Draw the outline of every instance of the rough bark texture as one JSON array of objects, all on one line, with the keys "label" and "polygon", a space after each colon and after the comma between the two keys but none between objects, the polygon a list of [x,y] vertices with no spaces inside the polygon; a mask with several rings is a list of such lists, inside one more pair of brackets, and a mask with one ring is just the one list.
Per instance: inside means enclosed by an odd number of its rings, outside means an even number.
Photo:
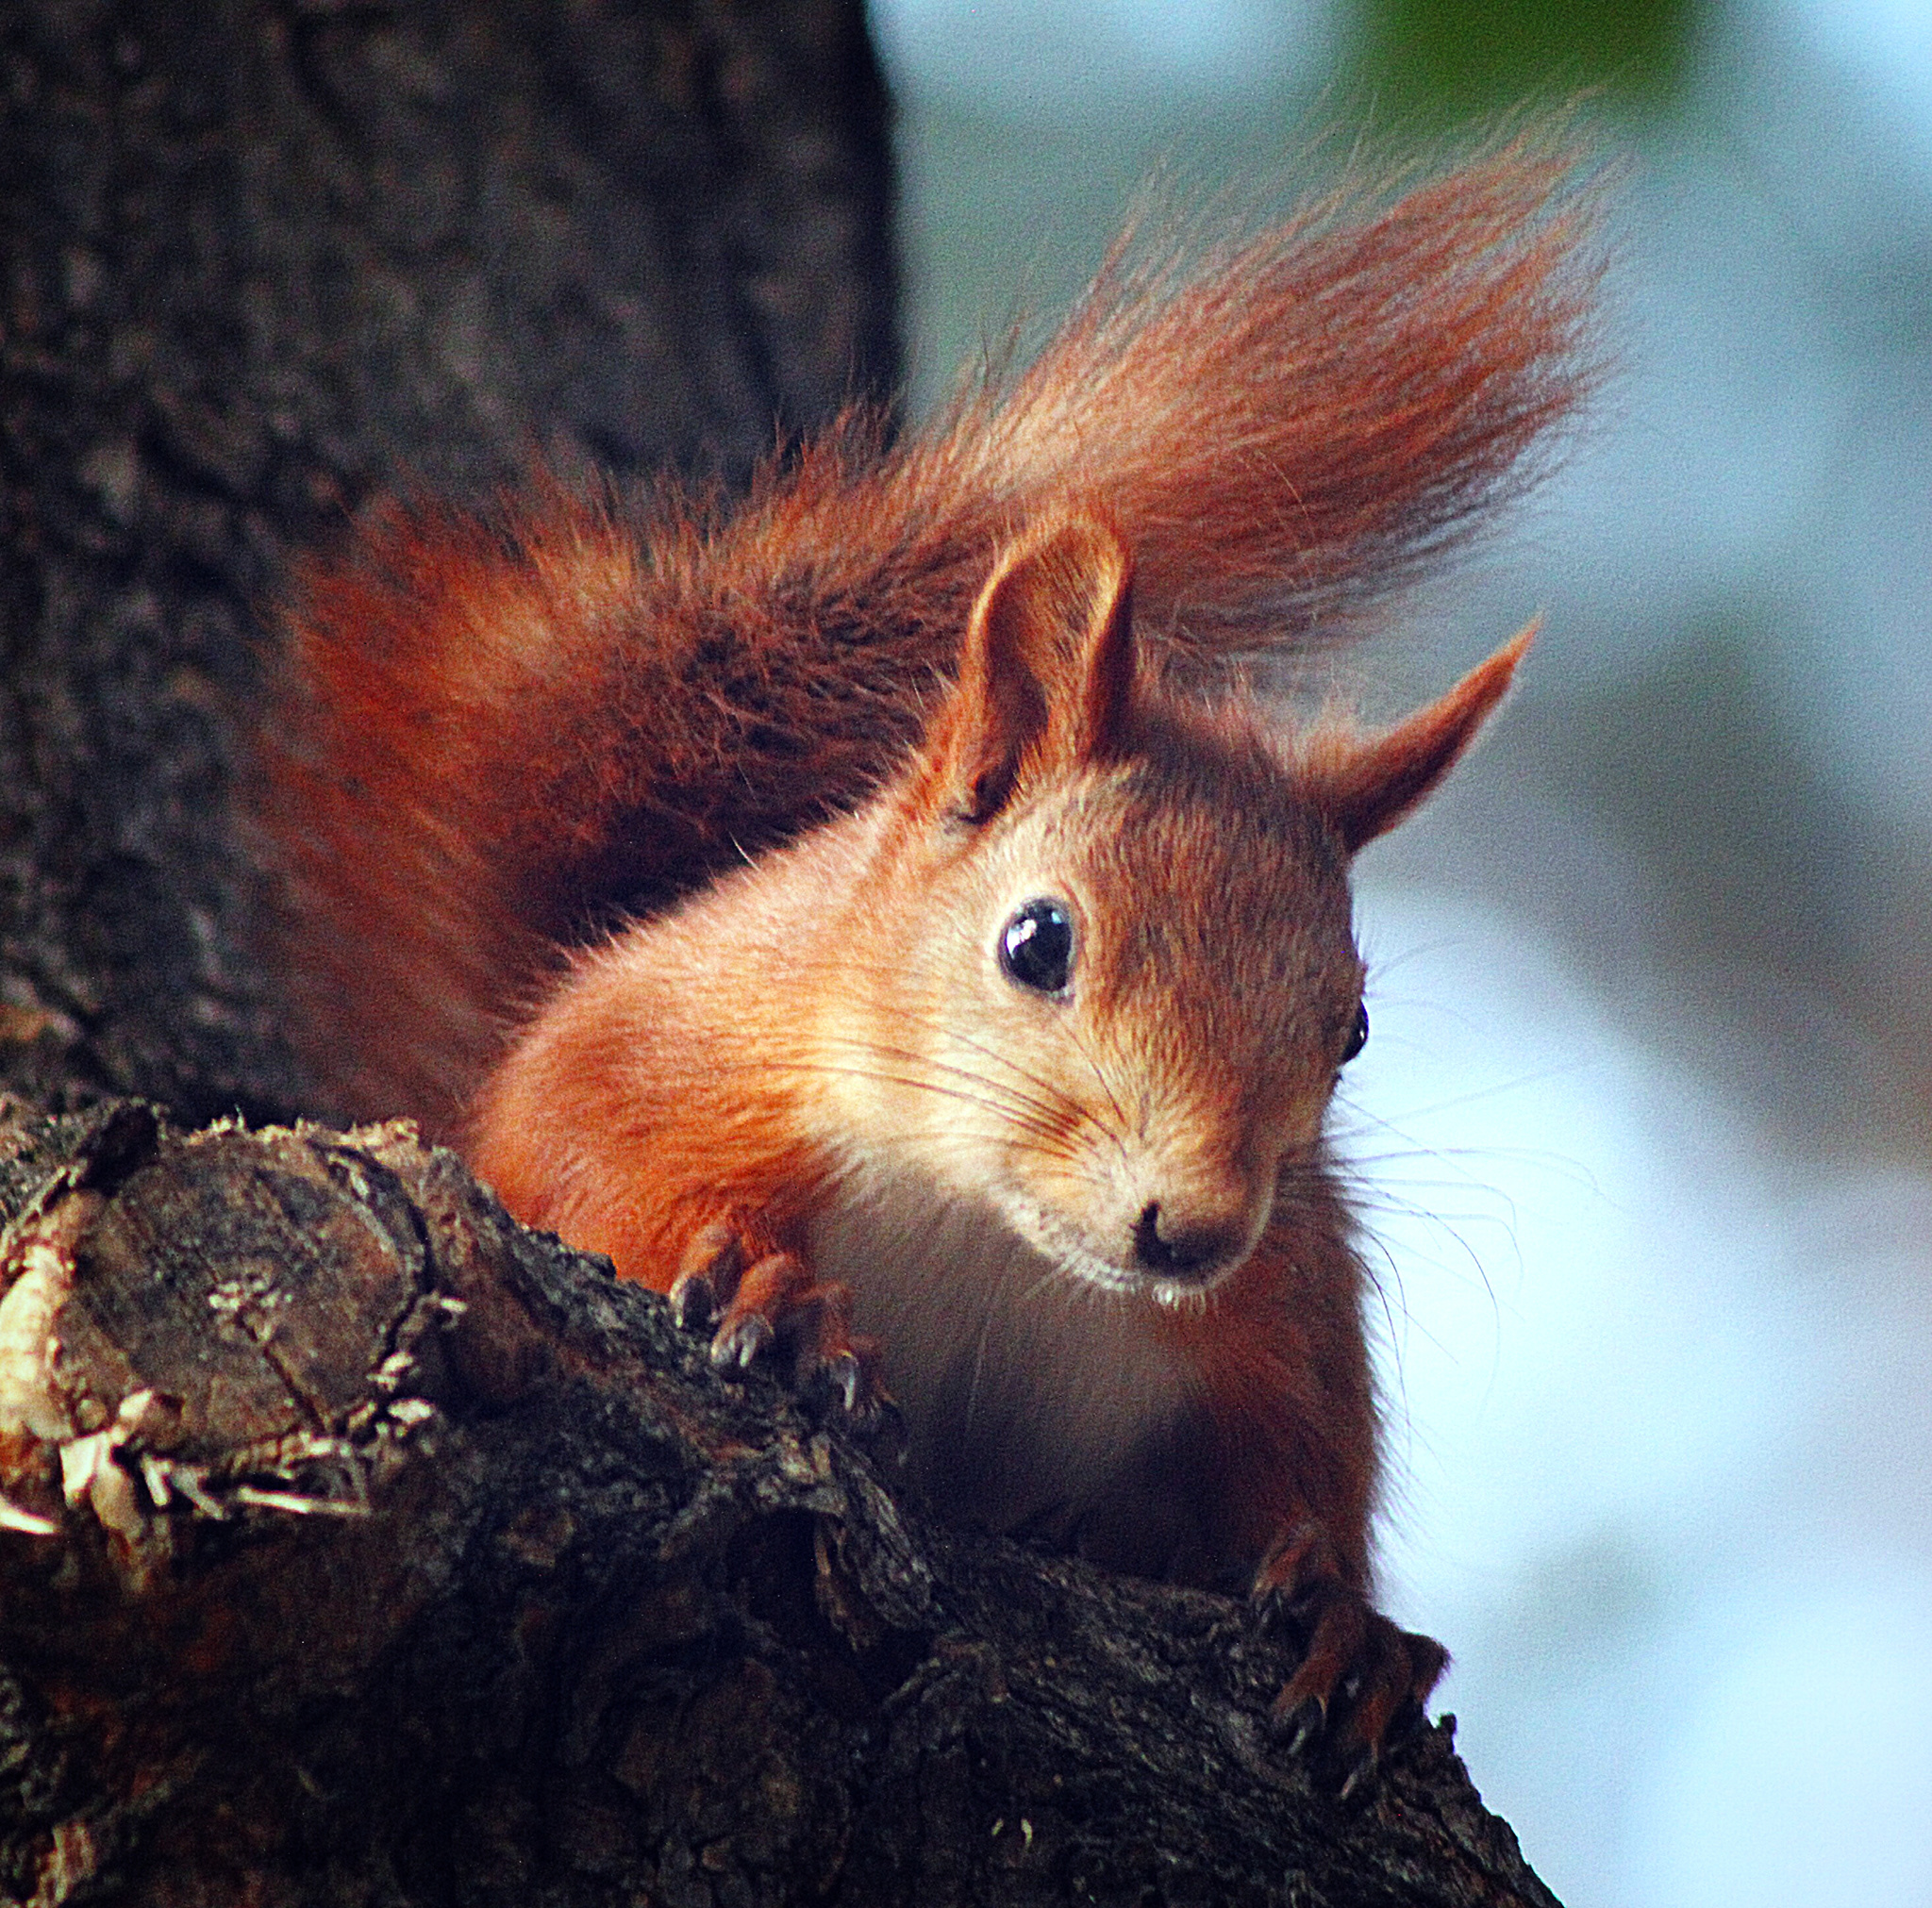
[{"label": "rough bark texture", "polygon": [[1406,1749],[1362,1801],[1340,1806],[1268,1739],[1266,1707],[1293,1656],[1232,1606],[924,1527],[852,1442],[762,1381],[725,1385],[651,1298],[506,1220],[455,1163],[401,1129],[175,1132],[116,1094],[149,1094],[188,1120],[303,1103],[249,940],[255,896],[231,806],[263,618],[293,552],[329,538],[369,494],[406,482],[475,492],[543,460],[641,472],[665,459],[730,476],[773,440],[894,373],[883,101],[856,1],[360,0],[22,0],[0,24],[0,1082],[40,1102],[0,1098],[0,1888],[9,1900],[301,1903],[1547,1902],[1506,1829],[1483,1815],[1440,1728]]},{"label": "rough bark texture", "polygon": [[893,1501],[868,1456],[763,1378],[726,1385],[658,1300],[506,1219],[451,1157],[400,1127],[170,1135],[126,1107],[15,1127],[0,1140],[0,1187],[13,1215],[0,1249],[0,1554],[7,1589],[0,1693],[1,1886],[15,1898],[286,1903],[1033,1903],[1548,1904],[1506,1828],[1481,1812],[1440,1726],[1400,1750],[1363,1800],[1337,1803],[1269,1736],[1268,1704],[1294,1659],[1233,1603],[937,1532]]},{"label": "rough bark texture", "polygon": [[325,540],[370,493],[404,483],[474,494],[544,461],[640,473],[668,461],[731,473],[853,391],[894,382],[885,107],[856,1],[415,0],[405,6],[333,0],[17,0],[0,20],[0,539],[4,672],[0,672],[0,1075],[45,1088],[75,1079],[151,1095],[195,1115],[301,1103],[258,974],[249,961],[251,890],[230,836],[229,793],[258,661],[258,623],[294,553]]}]

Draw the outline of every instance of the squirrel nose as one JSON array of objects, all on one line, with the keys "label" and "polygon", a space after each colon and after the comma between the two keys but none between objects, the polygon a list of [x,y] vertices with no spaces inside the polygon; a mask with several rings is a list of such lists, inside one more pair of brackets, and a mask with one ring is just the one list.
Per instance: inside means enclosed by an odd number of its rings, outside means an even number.
[{"label": "squirrel nose", "polygon": [[1169,1276],[1183,1277],[1217,1269],[1239,1249],[1244,1229],[1225,1219],[1205,1219],[1191,1220],[1184,1216],[1163,1215],[1159,1201],[1149,1202],[1136,1222],[1133,1235],[1136,1255],[1147,1269]]}]

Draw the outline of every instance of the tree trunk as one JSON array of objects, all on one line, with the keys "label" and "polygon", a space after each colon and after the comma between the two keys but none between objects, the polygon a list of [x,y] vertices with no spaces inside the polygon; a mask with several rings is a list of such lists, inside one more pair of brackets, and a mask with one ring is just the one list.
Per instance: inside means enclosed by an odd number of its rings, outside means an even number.
[{"label": "tree trunk", "polygon": [[895,374],[884,102],[856,0],[516,0],[373,5],[358,0],[22,0],[5,17],[0,620],[0,1893],[14,1900],[297,1903],[1548,1902],[1465,1780],[1443,1726],[1424,1733],[1346,1805],[1270,1737],[1267,1710],[1294,1656],[1228,1601],[1137,1583],[929,1525],[896,1494],[890,1457],[761,1378],[726,1383],[652,1296],[506,1219],[454,1161],[402,1128],[179,1131],[125,1095],[148,1095],[186,1120],[290,1113],[304,1096],[250,948],[257,892],[232,812],[263,622],[293,556],[397,483],[474,494],[542,463],[641,473],[665,461],[734,478],[769,444]]},{"label": "tree trunk", "polygon": [[0,686],[0,1075],[45,1092],[77,1082],[152,1095],[195,1117],[302,1103],[251,946],[255,898],[228,804],[258,673],[260,623],[296,553],[330,539],[365,497],[402,483],[475,495],[545,464],[643,473],[668,462],[731,474],[858,389],[889,390],[896,376],[884,99],[856,0],[661,0],[644,8],[610,0],[16,0],[5,9],[0,405],[0,612],[7,644]]}]

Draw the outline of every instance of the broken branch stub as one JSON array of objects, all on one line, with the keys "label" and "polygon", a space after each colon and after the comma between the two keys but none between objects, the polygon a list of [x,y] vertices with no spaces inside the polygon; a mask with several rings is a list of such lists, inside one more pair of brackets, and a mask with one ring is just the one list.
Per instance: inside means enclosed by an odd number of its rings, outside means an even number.
[{"label": "broken branch stub", "polygon": [[658,1300],[506,1219],[455,1160],[401,1126],[172,1134],[138,1106],[0,1129],[0,1892],[15,1900],[793,1902],[1239,1900],[1319,1903],[1548,1902],[1505,1828],[1483,1814],[1440,1731],[1401,1752],[1364,1803],[1337,1804],[1268,1736],[1266,1712],[1291,1661],[1230,1603],[933,1529],[902,1511],[864,1451],[763,1377],[724,1381]]}]

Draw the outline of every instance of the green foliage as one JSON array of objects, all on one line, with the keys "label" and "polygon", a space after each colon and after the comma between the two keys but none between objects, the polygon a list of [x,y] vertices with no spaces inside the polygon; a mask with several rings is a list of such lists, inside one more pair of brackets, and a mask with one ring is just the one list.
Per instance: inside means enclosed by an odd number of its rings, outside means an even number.
[{"label": "green foliage", "polygon": [[1693,0],[1363,0],[1356,59],[1358,77],[1379,101],[1410,116],[1445,122],[1530,98],[1545,99],[1594,89],[1624,104],[1657,105],[1668,99],[1682,76],[1692,26]]}]

